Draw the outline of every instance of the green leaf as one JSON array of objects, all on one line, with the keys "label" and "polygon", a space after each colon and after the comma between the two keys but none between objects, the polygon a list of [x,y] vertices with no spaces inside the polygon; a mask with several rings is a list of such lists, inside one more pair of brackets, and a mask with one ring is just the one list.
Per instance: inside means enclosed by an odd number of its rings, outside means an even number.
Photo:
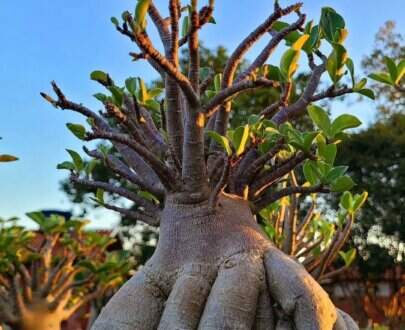
[{"label": "green leaf", "polygon": [[242,154],[245,150],[249,137],[250,130],[249,125],[245,125],[237,128],[235,130],[232,141],[235,149],[236,151],[236,155],[238,156]]},{"label": "green leaf", "polygon": [[139,33],[145,30],[147,22],[146,19],[147,12],[150,4],[150,0],[138,0],[138,2],[135,9],[135,33]]},{"label": "green leaf", "polygon": [[138,191],[137,194],[141,197],[147,199],[147,200],[155,202],[157,204],[161,203],[160,202],[158,198],[154,195],[151,193],[147,191]]},{"label": "green leaf", "polygon": [[285,79],[289,81],[297,69],[298,65],[298,61],[300,57],[300,51],[298,51],[292,48],[291,48],[284,52],[282,56],[280,63],[280,67],[281,73]]},{"label": "green leaf", "polygon": [[85,127],[81,125],[77,124],[69,123],[66,124],[67,127],[78,139],[83,140],[84,140],[86,133]]},{"label": "green leaf", "polygon": [[374,92],[370,89],[362,89],[356,92],[373,100],[375,99],[375,97]]},{"label": "green leaf", "polygon": [[189,16],[185,16],[182,23],[182,28],[181,33],[182,37],[185,37],[189,32],[190,23],[190,19]]},{"label": "green leaf", "polygon": [[211,16],[208,22],[208,23],[212,24],[216,24],[216,21],[214,17],[212,16]]},{"label": "green leaf", "polygon": [[76,170],[79,171],[83,170],[84,166],[84,163],[81,157],[76,151],[68,149],[65,150],[68,152],[72,159]]},{"label": "green leaf", "polygon": [[99,162],[98,160],[94,159],[91,160],[87,163],[85,167],[85,171],[87,175],[91,175],[91,174],[96,166]]},{"label": "green leaf", "polygon": [[368,77],[372,79],[389,85],[393,85],[393,82],[388,74],[384,72],[378,72],[376,73],[371,73]]},{"label": "green leaf", "polygon": [[90,75],[91,80],[93,80],[99,82],[104,85],[109,83],[110,79],[107,73],[104,72],[99,70],[94,70]]},{"label": "green leaf", "polygon": [[305,152],[309,152],[310,149],[314,140],[318,135],[320,133],[316,132],[305,132],[307,133],[303,133],[303,144],[304,150]]},{"label": "green leaf", "polygon": [[283,81],[283,77],[280,70],[277,66],[271,65],[267,65],[267,78],[271,80],[278,81]]},{"label": "green leaf", "polygon": [[343,43],[346,39],[348,34],[348,30],[346,29],[339,29],[339,30],[335,32],[335,37],[334,35],[335,42],[339,44],[343,44]]},{"label": "green leaf", "polygon": [[397,67],[397,77],[395,81],[393,82],[397,85],[399,84],[401,80],[405,75],[405,59],[400,61]]},{"label": "green leaf", "polygon": [[[289,33],[284,37],[284,38],[289,46],[290,45],[294,43],[300,37],[300,33],[297,31],[293,31]],[[272,28],[274,30],[278,32],[279,32],[289,27],[291,25],[287,23],[281,21],[277,21],[273,23]]]},{"label": "green leaf", "polygon": [[345,23],[343,18],[333,9],[329,7],[322,8],[320,23],[320,28],[322,33],[326,39],[331,43],[336,42],[336,32],[341,29],[345,29]]},{"label": "green leaf", "polygon": [[108,98],[105,94],[99,93],[97,93],[93,95],[96,99],[103,103],[105,103],[108,99]]},{"label": "green leaf", "polygon": [[367,79],[366,78],[362,78],[364,79],[361,79],[358,83],[353,86],[353,91],[356,92],[362,89],[363,89],[363,88],[366,84],[367,83]]},{"label": "green leaf", "polygon": [[386,56],[385,55],[384,60],[386,65],[388,69],[389,74],[392,82],[395,82],[397,78],[398,72],[397,73],[397,68],[395,62],[390,58]]},{"label": "green leaf", "polygon": [[0,157],[0,162],[10,162],[18,160],[18,158],[12,155],[6,154],[1,154]]},{"label": "green leaf", "polygon": [[328,114],[325,110],[320,107],[316,105],[311,105],[307,108],[310,117],[315,124],[326,133],[329,132],[331,124],[330,121]]},{"label": "green leaf", "polygon": [[341,256],[344,261],[346,267],[348,267],[352,264],[356,257],[356,250],[355,248],[351,248],[348,252],[339,251],[339,255]]},{"label": "green leaf", "polygon": [[125,85],[128,91],[131,95],[135,95],[137,86],[137,79],[133,77],[132,77],[125,79]]},{"label": "green leaf", "polygon": [[221,89],[222,77],[222,73],[219,73],[215,75],[214,80],[214,87],[216,92],[217,92]]},{"label": "green leaf", "polygon": [[348,114],[343,114],[339,116],[338,116],[333,122],[331,126],[331,131],[333,136],[334,136],[339,133],[346,129],[353,128],[360,126],[362,124],[360,120],[356,117],[352,115]]},{"label": "green leaf", "polygon": [[226,151],[228,156],[231,156],[232,154],[232,150],[229,141],[226,137],[221,135],[214,131],[207,131],[207,135],[211,138],[221,146],[222,146],[225,151]]},{"label": "green leaf", "polygon": [[96,195],[95,195],[97,200],[100,204],[104,204],[104,191],[101,189],[99,187],[96,191]]},{"label": "green leaf", "polygon": [[297,50],[295,51],[300,51],[306,42],[309,38],[310,36],[307,34],[305,34],[301,36],[292,44],[292,49]]},{"label": "green leaf", "polygon": [[142,103],[146,102],[149,98],[148,92],[145,84],[144,80],[140,78],[138,78],[139,89],[138,98],[141,103]]},{"label": "green leaf", "polygon": [[57,169],[73,170],[75,169],[75,165],[71,162],[67,161],[64,161],[64,162],[57,164]]},{"label": "green leaf", "polygon": [[330,183],[334,181],[338,178],[344,175],[348,169],[348,167],[346,166],[337,166],[335,167],[334,167],[329,171],[325,177],[325,181],[328,183]]},{"label": "green leaf", "polygon": [[341,176],[331,183],[331,190],[334,192],[343,192],[347,190],[349,190],[354,186],[354,182],[353,181],[350,177],[345,175],[346,176]]},{"label": "green leaf", "polygon": [[114,25],[117,27],[119,24],[119,22],[117,18],[115,17],[111,17],[111,21],[113,24]]},{"label": "green leaf", "polygon": [[345,63],[347,68],[348,68],[352,82],[352,86],[356,85],[355,84],[354,70],[354,66],[353,62],[351,58],[347,58],[346,63]]},{"label": "green leaf", "polygon": [[110,86],[109,89],[112,94],[113,99],[113,103],[118,106],[122,106],[123,101],[124,93],[119,87],[115,86]]},{"label": "green leaf", "polygon": [[336,144],[320,144],[318,148],[318,152],[321,157],[323,158],[326,163],[333,165],[334,162],[336,157],[337,152],[337,148]]},{"label": "green leaf", "polygon": [[342,195],[340,199],[340,204],[343,208],[347,210],[351,210],[353,203],[353,198],[352,194],[348,191],[345,191]]},{"label": "green leaf", "polygon": [[149,98],[154,98],[162,94],[163,90],[162,88],[153,88],[149,90],[148,93]]},{"label": "green leaf", "polygon": [[32,220],[36,223],[41,227],[47,222],[47,218],[45,216],[42,212],[28,212],[30,213],[26,213],[26,216]]},{"label": "green leaf", "polygon": [[307,53],[313,52],[312,51],[313,49],[318,47],[319,40],[320,36],[319,31],[319,25],[315,25],[311,30],[309,39],[307,41],[303,48]]},{"label": "green leaf", "polygon": [[352,207],[352,211],[353,213],[360,209],[367,199],[368,197],[368,193],[369,192],[365,191],[360,195],[356,194],[354,197],[354,202]]},{"label": "green leaf", "polygon": [[160,103],[152,99],[148,100],[145,103],[146,108],[151,110],[154,111],[160,111]]},{"label": "green leaf", "polygon": [[303,170],[304,176],[307,181],[312,185],[315,185],[319,182],[319,178],[316,171],[314,167],[314,165],[311,161],[307,161],[304,163]]},{"label": "green leaf", "polygon": [[334,44],[333,46],[333,50],[329,57],[328,57],[326,66],[327,68],[328,73],[334,83],[337,83],[343,75],[344,73],[344,66],[347,59],[347,52],[345,48],[341,45],[339,44]]}]

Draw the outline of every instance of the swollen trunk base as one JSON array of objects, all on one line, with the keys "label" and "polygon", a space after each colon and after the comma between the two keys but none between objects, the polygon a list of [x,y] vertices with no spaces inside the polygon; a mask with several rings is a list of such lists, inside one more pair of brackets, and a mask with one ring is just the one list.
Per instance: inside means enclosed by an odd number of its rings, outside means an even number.
[{"label": "swollen trunk base", "polygon": [[357,329],[356,325],[350,321],[347,315],[343,317],[336,311],[327,294],[303,267],[274,247],[262,232],[245,201],[235,196],[221,195],[215,210],[209,208],[208,203],[192,204],[177,204],[174,198],[168,198],[162,215],[160,237],[155,253],[143,268],[119,290],[102,311],[92,328],[94,330],[151,330],[155,329],[168,330],[188,330],[199,329],[203,330],[292,329],[321,329]]}]

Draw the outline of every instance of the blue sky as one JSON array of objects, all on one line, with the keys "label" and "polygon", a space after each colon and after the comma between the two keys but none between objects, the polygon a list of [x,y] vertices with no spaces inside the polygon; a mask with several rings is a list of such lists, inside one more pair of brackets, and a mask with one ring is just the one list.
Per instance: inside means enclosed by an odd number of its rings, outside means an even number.
[{"label": "blue sky", "polygon": [[[135,0],[120,0],[52,1],[46,0],[26,1],[0,0],[0,21],[2,26],[0,30],[0,136],[4,137],[0,142],[0,153],[12,153],[21,158],[17,163],[1,165],[0,178],[0,216],[5,217],[16,215],[21,217],[25,212],[45,208],[70,209],[70,204],[59,190],[59,182],[67,174],[56,169],[56,164],[68,158],[64,148],[80,149],[80,144],[65,128],[65,122],[79,122],[83,119],[72,113],[58,111],[48,106],[39,96],[39,91],[50,91],[49,82],[55,79],[71,99],[84,103],[97,109],[97,103],[91,96],[100,88],[88,79],[90,72],[96,69],[107,70],[117,82],[123,81],[127,76],[144,76],[146,80],[154,78],[153,72],[143,63],[132,63],[127,54],[134,49],[130,42],[115,32],[110,21],[111,15],[119,16],[124,9],[133,10]],[[372,47],[375,33],[386,20],[395,20],[399,31],[405,31],[405,0],[328,0],[305,0],[304,11],[310,19],[318,20],[321,7],[330,6],[336,9],[345,19],[350,32],[346,45],[355,63],[359,64],[361,59]],[[271,0],[218,0],[215,16],[218,24],[210,26],[204,30],[201,37],[208,48],[223,45],[232,50],[237,43],[270,13],[272,5]],[[337,106],[334,112],[347,111],[355,113],[367,122],[373,119],[374,111],[371,102],[364,102],[346,108],[344,104]],[[166,9],[166,0],[159,0],[156,5]],[[247,57],[252,59],[256,49]],[[281,1],[282,6],[292,1]]]}]

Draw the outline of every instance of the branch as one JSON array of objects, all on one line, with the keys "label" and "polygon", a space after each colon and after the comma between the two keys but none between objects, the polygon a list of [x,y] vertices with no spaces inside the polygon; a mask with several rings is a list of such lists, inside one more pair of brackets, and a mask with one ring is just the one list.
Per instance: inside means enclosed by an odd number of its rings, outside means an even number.
[{"label": "branch", "polygon": [[310,244],[306,246],[302,247],[304,249],[302,251],[295,255],[295,256],[297,259],[306,255],[314,249],[323,243],[324,238],[322,235],[320,238],[311,244]]},{"label": "branch", "polygon": [[[114,145],[128,164],[139,174],[147,186],[156,187],[160,185],[159,179],[147,163],[135,152],[127,146],[123,144],[115,143]],[[60,107],[62,109],[66,109],[74,111],[94,120],[95,125],[102,130],[113,131],[113,129],[108,125],[106,121],[95,113],[82,105],[67,100],[65,96],[55,82],[52,82],[52,86],[58,97],[58,101],[53,100],[51,97],[44,93],[40,93],[46,100],[56,107]]]},{"label": "branch", "polygon": [[176,81],[179,86],[190,104],[195,106],[199,104],[199,99],[194,91],[192,86],[188,78],[183,75],[175,66],[156,49],[153,46],[148,36],[144,33],[136,33],[136,39],[141,49],[147,54],[155,61],[156,61],[163,70]]},{"label": "branch", "polygon": [[298,236],[305,231],[305,230],[310,223],[313,217],[314,212],[315,208],[316,205],[314,200],[312,200],[311,205],[308,211],[307,212],[305,217],[300,223],[297,230],[297,236]]},{"label": "branch", "polygon": [[170,0],[169,2],[170,22],[171,27],[170,48],[169,52],[167,55],[176,68],[178,68],[178,63],[179,35],[179,28],[178,24],[180,16],[180,12],[179,10],[180,5],[179,0]]},{"label": "branch", "polygon": [[191,7],[190,18],[191,24],[190,31],[190,35],[188,39],[189,57],[189,65],[188,76],[192,86],[197,95],[199,95],[199,74],[200,66],[199,43],[199,39],[198,32],[200,23],[199,20],[199,16],[197,12],[197,0],[191,2]]},{"label": "branch", "polygon": [[[297,242],[296,243],[297,233],[297,224],[298,202],[298,197],[295,193],[290,195],[290,204],[288,207],[288,216],[284,219],[283,228],[283,233],[284,239],[282,243],[282,251],[288,255],[292,255],[295,253]],[[290,178],[291,188],[296,188],[298,187],[295,175],[293,169],[290,174]]]},{"label": "branch", "polygon": [[289,33],[294,31],[300,28],[304,24],[306,17],[304,14],[298,13],[299,17],[297,21],[280,31],[274,34],[271,40],[249,67],[242,73],[237,76],[236,82],[243,80],[249,76],[253,71],[262,66],[266,62],[278,45]]},{"label": "branch", "polygon": [[164,19],[161,15],[159,11],[151,0],[148,9],[148,13],[156,27],[165,49],[168,47],[170,38],[170,32],[168,28],[168,25]]},{"label": "branch", "polygon": [[321,258],[321,261],[318,267],[310,273],[313,277],[317,279],[321,277],[327,268],[333,261],[338,253],[341,249],[347,240],[349,236],[354,220],[354,216],[350,215],[345,227],[342,231],[338,231],[335,236],[332,243],[327,251],[323,255]]},{"label": "branch", "polygon": [[126,165],[122,161],[116,157],[111,155],[104,156],[102,153],[97,150],[90,150],[83,146],[83,150],[90,156],[100,160],[104,162],[106,166],[121,177],[144,190],[148,190],[156,196],[160,198],[164,198],[164,191],[161,186],[151,185],[146,185],[144,181]]},{"label": "branch", "polygon": [[316,66],[312,73],[307,85],[304,91],[300,97],[296,102],[289,106],[283,108],[272,117],[272,121],[279,125],[291,119],[300,115],[305,112],[306,108],[311,102],[311,100],[320,82],[321,77],[324,72],[326,67],[325,62],[322,65]]},{"label": "branch", "polygon": [[321,185],[315,185],[317,186],[305,187],[300,186],[294,187],[288,187],[278,191],[273,192],[268,190],[257,200],[253,201],[254,209],[255,214],[268,205],[282,198],[283,197],[288,196],[294,194],[309,194],[318,192],[323,193],[329,193],[330,191],[329,189],[325,188]]},{"label": "branch", "polygon": [[353,88],[349,88],[345,87],[338,90],[335,89],[335,86],[332,86],[325,91],[318,94],[314,95],[310,98],[312,103],[313,102],[318,101],[327,98],[332,98],[344,95],[350,93],[354,93]]},{"label": "branch", "polygon": [[293,169],[310,156],[300,151],[290,158],[276,167],[268,173],[265,173],[255,181],[253,183],[250,190],[251,190],[250,195],[256,197],[260,195],[262,191],[272,184],[278,179],[282,177]]},{"label": "branch", "polygon": [[108,209],[112,210],[121,214],[122,216],[130,218],[135,220],[140,220],[145,223],[151,226],[155,227],[159,226],[160,221],[158,217],[152,217],[146,214],[141,212],[115,206],[110,204],[104,203],[103,206]]},{"label": "branch", "polygon": [[96,130],[96,132],[87,134],[85,139],[89,141],[97,139],[105,139],[123,144],[129,147],[142,157],[151,167],[158,176],[164,186],[170,190],[176,188],[176,181],[171,172],[164,163],[159,160],[157,157],[144,147],[133,140],[127,135],[119,133],[116,133],[99,130]]},{"label": "branch", "polygon": [[241,177],[241,186],[249,185],[267,162],[268,162],[283,148],[284,144],[284,140],[285,139],[281,138],[276,143],[274,147],[265,154],[261,156],[252,162],[246,169]]},{"label": "branch", "polygon": [[102,189],[108,192],[119,195],[128,199],[134,202],[138,206],[144,208],[147,214],[153,216],[159,213],[159,208],[151,202],[141,197],[135,193],[122,187],[111,184],[106,182],[89,180],[89,179],[80,178],[75,175],[71,176],[71,180],[75,183],[87,186],[92,188],[96,188]]},{"label": "branch", "polygon": [[218,109],[219,106],[226,102],[230,101],[231,98],[235,97],[242,92],[250,89],[264,87],[275,87],[279,84],[277,82],[263,78],[260,78],[256,80],[245,80],[234,84],[222,90],[216,95],[202,108],[202,112],[206,114],[207,117],[211,117]]},{"label": "branch", "polygon": [[[209,6],[203,6],[199,12],[199,24],[197,28],[197,29],[201,29],[203,26],[209,22],[212,16],[212,14],[214,10],[214,0],[211,0]],[[190,38],[191,32],[190,30],[184,37],[179,40],[179,46],[181,46],[187,43],[189,38]]]},{"label": "branch", "polygon": [[221,176],[215,187],[211,193],[209,198],[209,202],[208,203],[211,208],[214,208],[216,204],[218,197],[218,195],[221,191],[226,185],[227,180],[229,172],[230,165],[230,161],[226,155],[224,158],[224,164]]}]

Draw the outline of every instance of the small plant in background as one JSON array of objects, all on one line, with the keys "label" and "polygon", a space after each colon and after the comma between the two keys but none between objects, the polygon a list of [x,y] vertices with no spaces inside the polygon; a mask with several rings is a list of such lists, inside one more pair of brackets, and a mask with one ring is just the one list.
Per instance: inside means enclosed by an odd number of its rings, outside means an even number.
[{"label": "small plant in background", "polygon": [[128,253],[121,251],[108,252],[107,248],[114,242],[114,238],[94,232],[84,231],[87,221],[77,220],[66,221],[63,217],[56,215],[45,217],[42,213],[34,212],[27,215],[40,226],[38,231],[30,231],[16,224],[16,219],[1,220],[0,227],[0,322],[19,329],[29,330],[60,329],[61,322],[68,319],[81,307],[104,296],[112,294],[123,282],[128,276],[134,264]]}]

